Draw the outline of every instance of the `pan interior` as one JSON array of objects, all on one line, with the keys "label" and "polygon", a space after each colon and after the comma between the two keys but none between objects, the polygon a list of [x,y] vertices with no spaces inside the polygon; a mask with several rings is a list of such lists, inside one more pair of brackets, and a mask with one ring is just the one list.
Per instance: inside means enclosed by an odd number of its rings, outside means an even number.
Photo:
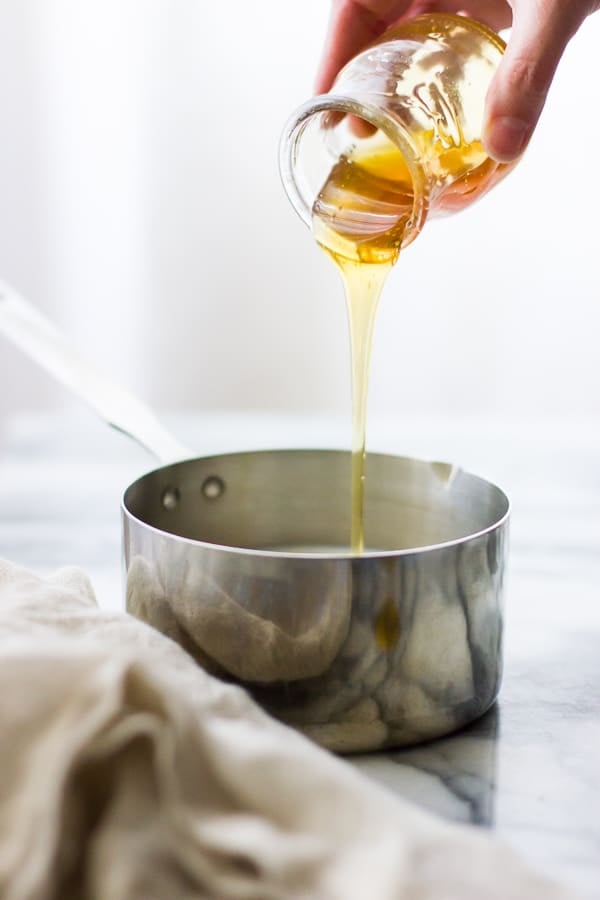
[{"label": "pan interior", "polygon": [[[186,461],[155,470],[141,477],[126,490],[123,502],[125,513],[156,529],[191,540],[239,548],[293,552],[349,553],[350,513],[350,454],[340,450],[278,450],[228,454]],[[372,453],[367,458],[365,521],[366,551],[405,550],[456,541],[497,525],[508,513],[509,505],[505,494],[494,485],[451,465]]]}]

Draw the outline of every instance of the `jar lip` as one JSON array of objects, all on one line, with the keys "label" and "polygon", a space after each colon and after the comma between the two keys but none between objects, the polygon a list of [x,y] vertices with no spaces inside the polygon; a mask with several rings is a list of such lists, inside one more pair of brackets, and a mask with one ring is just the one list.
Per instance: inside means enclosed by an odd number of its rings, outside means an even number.
[{"label": "jar lip", "polygon": [[310,227],[312,223],[312,212],[299,188],[294,172],[298,146],[303,132],[312,118],[326,112],[340,112],[357,116],[365,120],[385,133],[392,143],[396,145],[404,157],[412,180],[414,198],[412,212],[406,228],[401,247],[405,248],[417,237],[423,226],[429,208],[429,191],[426,178],[415,147],[400,123],[375,106],[341,94],[327,93],[315,97],[298,107],[289,119],[283,131],[280,146],[280,175],[287,194],[294,208],[302,220]]}]

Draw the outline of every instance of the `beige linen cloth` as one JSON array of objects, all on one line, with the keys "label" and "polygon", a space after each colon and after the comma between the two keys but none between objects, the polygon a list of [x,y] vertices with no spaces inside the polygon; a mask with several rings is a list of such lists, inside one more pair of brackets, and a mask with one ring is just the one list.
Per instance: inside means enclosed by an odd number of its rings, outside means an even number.
[{"label": "beige linen cloth", "polygon": [[443,823],[386,793],[350,766],[264,714],[241,689],[224,684],[205,672],[173,642],[130,616],[99,611],[86,576],[70,568],[44,580],[7,562],[0,562],[0,897],[4,900],[283,900],[493,900],[572,900],[575,895],[529,870],[518,857],[484,832]]}]

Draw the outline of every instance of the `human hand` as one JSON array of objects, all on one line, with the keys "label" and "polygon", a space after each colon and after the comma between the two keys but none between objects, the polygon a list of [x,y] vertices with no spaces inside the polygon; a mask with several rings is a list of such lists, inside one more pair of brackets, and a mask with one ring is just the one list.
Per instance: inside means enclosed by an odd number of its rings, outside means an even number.
[{"label": "human hand", "polygon": [[487,152],[497,161],[509,162],[517,158],[526,147],[537,123],[556,69],[568,42],[588,15],[600,8],[600,0],[476,0],[333,0],[332,13],[316,87],[319,93],[329,90],[340,68],[369,43],[394,24],[420,14],[441,11],[466,14],[496,30],[512,27],[506,51],[488,91],[483,136]]}]

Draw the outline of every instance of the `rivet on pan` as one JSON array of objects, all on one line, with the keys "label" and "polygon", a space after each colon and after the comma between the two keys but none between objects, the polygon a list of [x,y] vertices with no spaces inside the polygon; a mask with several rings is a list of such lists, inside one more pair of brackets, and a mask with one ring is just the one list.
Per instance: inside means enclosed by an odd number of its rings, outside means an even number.
[{"label": "rivet on pan", "polygon": [[170,511],[176,508],[180,499],[180,494],[178,488],[169,486],[162,492],[161,502],[164,509]]},{"label": "rivet on pan", "polygon": [[207,500],[216,500],[225,492],[225,485],[222,479],[217,476],[209,476],[204,481],[201,489],[204,496]]}]

